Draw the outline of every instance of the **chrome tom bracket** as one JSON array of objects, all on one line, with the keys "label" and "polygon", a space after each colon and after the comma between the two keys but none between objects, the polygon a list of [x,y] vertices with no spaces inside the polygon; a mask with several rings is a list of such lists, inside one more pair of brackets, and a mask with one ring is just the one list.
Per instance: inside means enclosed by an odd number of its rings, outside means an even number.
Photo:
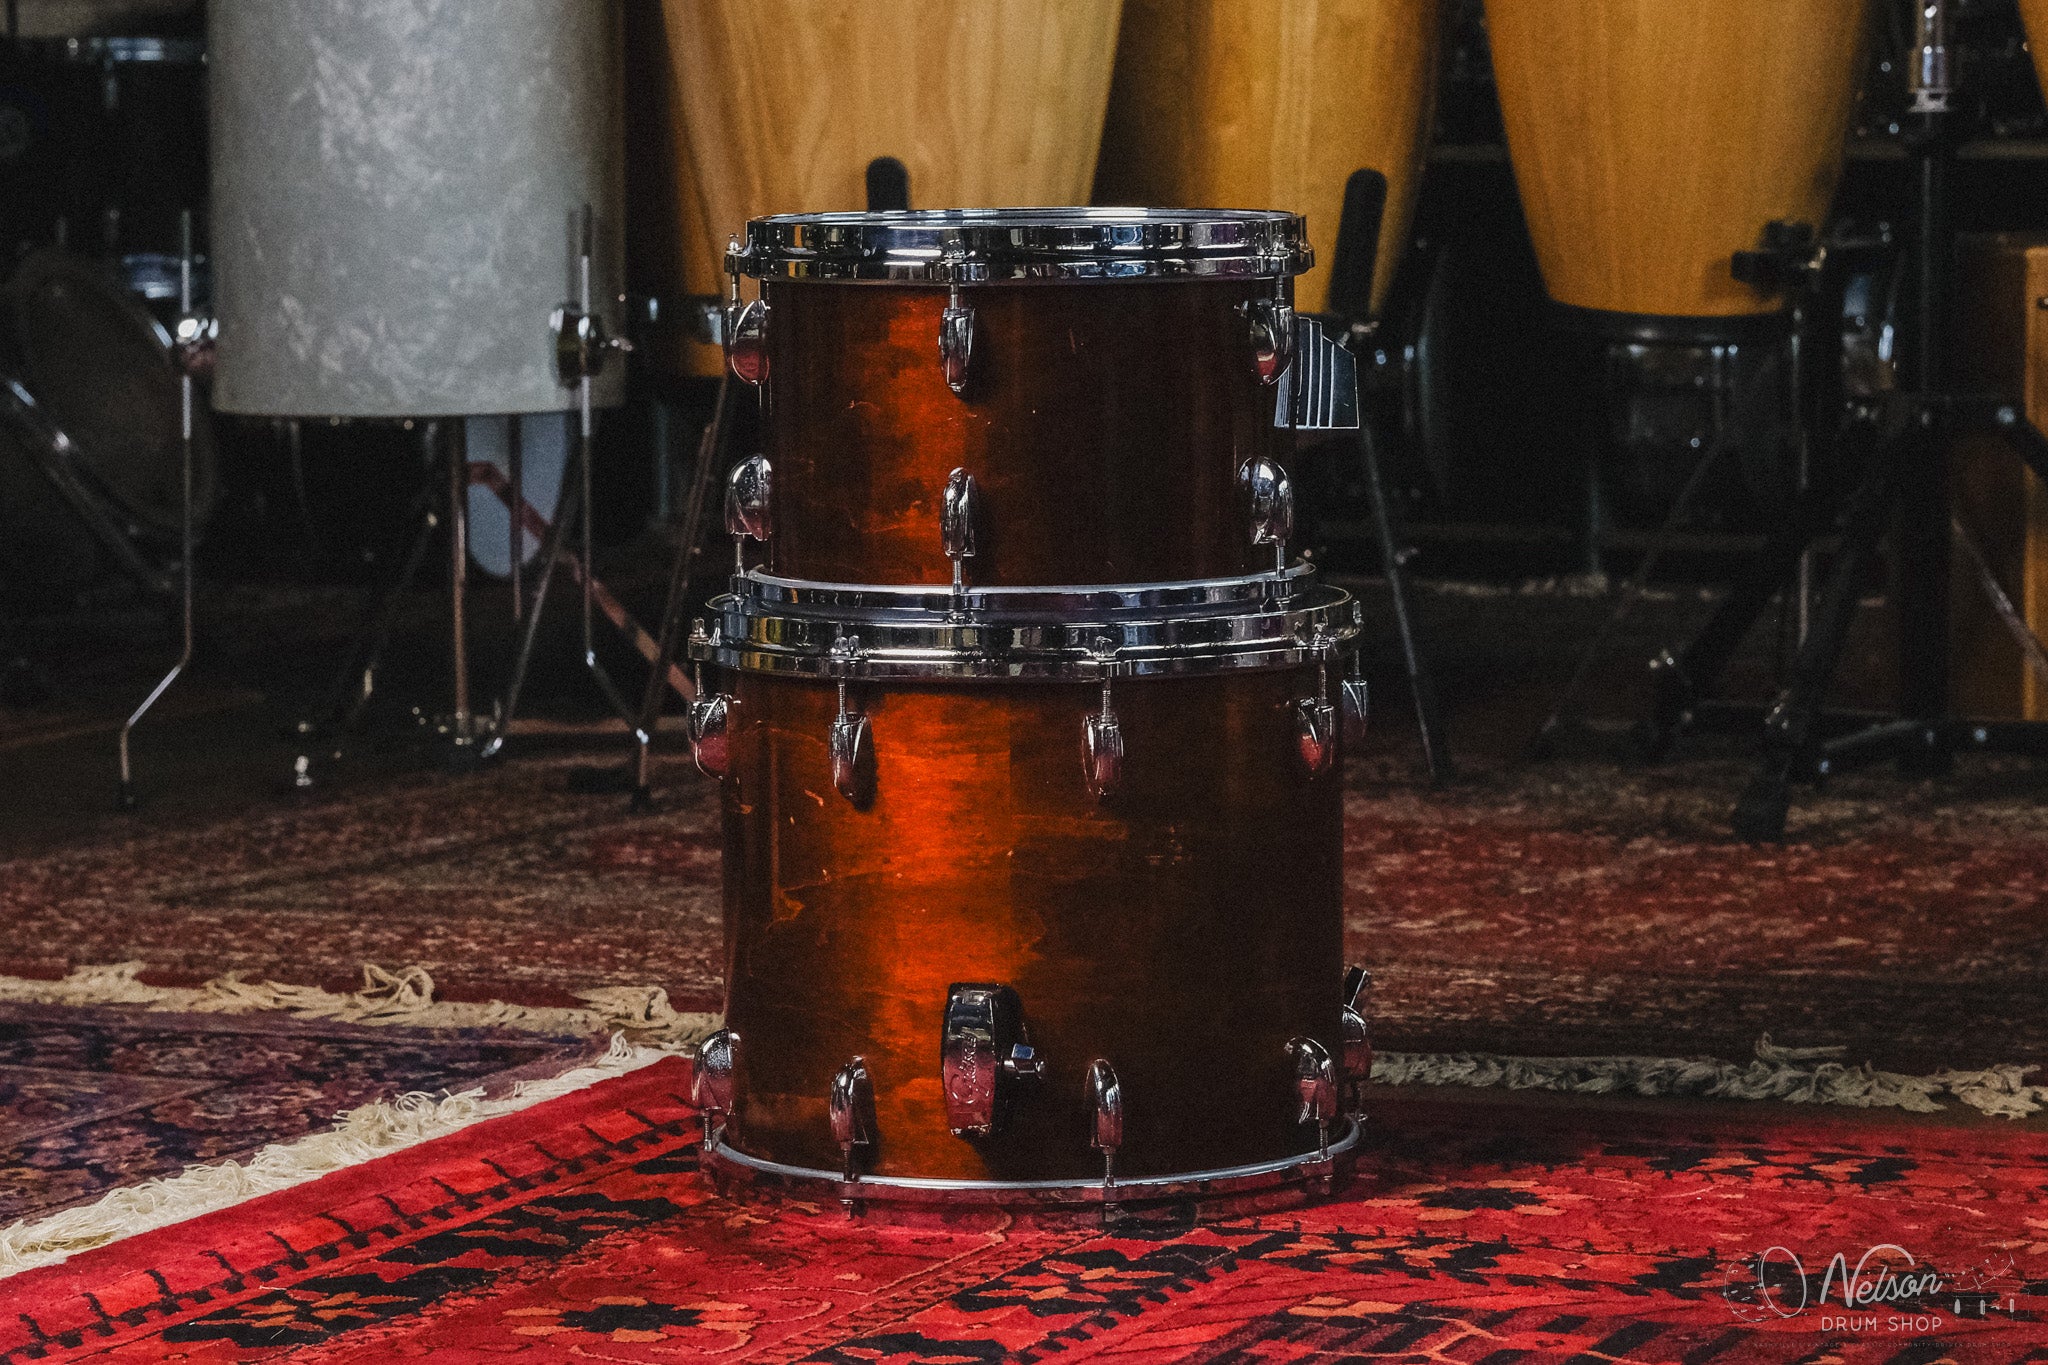
[{"label": "chrome tom bracket", "polygon": [[1100,672],[1101,686],[1100,711],[1084,719],[1084,770],[1088,790],[1099,800],[1106,799],[1118,789],[1123,777],[1125,746],[1113,700],[1113,681],[1121,669],[1115,643],[1106,637],[1096,640],[1093,651]]},{"label": "chrome tom bracket", "polygon": [[1004,1128],[1018,1088],[1041,1080],[1045,1062],[1028,1042],[1021,1002],[1015,991],[1006,985],[961,983],[950,986],[942,1027],[941,1076],[949,1128],[957,1138],[988,1137]]},{"label": "chrome tom bracket", "polygon": [[[695,697],[688,705],[686,716],[687,732],[696,766],[706,775],[723,779],[729,772],[729,745],[732,710],[738,706],[738,699],[728,694],[707,692],[704,682],[702,665],[699,661],[694,668]],[[718,630],[707,632],[704,619],[698,617],[693,622],[687,646],[693,659],[700,659],[719,647]]]},{"label": "chrome tom bracket", "polygon": [[877,1144],[878,1132],[873,1083],[862,1057],[856,1056],[836,1073],[831,1083],[828,1100],[828,1114],[832,1136],[842,1153],[842,1178],[849,1190],[846,1202],[852,1208],[851,1190],[860,1180],[863,1155]]},{"label": "chrome tom bracket", "polygon": [[858,636],[841,635],[834,641],[831,651],[831,674],[837,681],[838,709],[830,731],[829,745],[833,782],[840,794],[857,806],[864,806],[874,797],[875,765],[871,729],[867,716],[849,709],[849,679],[860,672],[864,658]]},{"label": "chrome tom bracket", "polygon": [[740,297],[741,264],[747,254],[740,240],[734,237],[729,239],[726,261],[729,283],[721,335],[729,368],[735,377],[757,388],[765,383],[769,366],[766,336],[769,308],[764,298],[742,304]]},{"label": "chrome tom bracket", "polygon": [[1286,1046],[1292,1064],[1296,1094],[1299,1101],[1298,1124],[1315,1123],[1318,1129],[1318,1162],[1328,1162],[1331,1126],[1339,1116],[1335,1065],[1327,1049],[1314,1039],[1298,1036],[1289,1040]]},{"label": "chrome tom bracket", "polygon": [[1277,589],[1285,587],[1288,546],[1294,527],[1294,493],[1291,481],[1284,468],[1274,461],[1263,458],[1248,459],[1239,469],[1238,479],[1248,498],[1249,532],[1252,545],[1272,545],[1275,557],[1273,575]]},{"label": "chrome tom bracket", "polygon": [[1294,354],[1296,336],[1295,313],[1291,300],[1291,281],[1284,277],[1277,281],[1274,296],[1267,298],[1250,300],[1240,306],[1248,322],[1255,370],[1262,384],[1276,384],[1288,368]]},{"label": "chrome tom bracket", "polygon": [[601,315],[584,305],[565,303],[552,312],[550,326],[554,339],[556,371],[560,382],[568,388],[601,375],[612,352],[629,353],[634,349],[628,338],[608,336]]},{"label": "chrome tom bracket", "polygon": [[733,1109],[735,1090],[735,1077],[740,1041],[739,1035],[731,1029],[721,1028],[700,1043],[693,1073],[691,1102],[700,1112],[704,1128],[703,1151],[711,1148]]},{"label": "chrome tom bracket", "polygon": [[938,342],[944,377],[950,389],[957,395],[964,393],[968,383],[975,336],[975,316],[973,308],[963,304],[959,283],[952,283],[949,289],[948,304],[942,312]]},{"label": "chrome tom bracket", "polygon": [[1364,1093],[1370,1078],[1374,1060],[1367,1006],[1372,980],[1369,971],[1355,965],[1347,969],[1344,982],[1342,1011],[1341,1100],[1345,1112],[1353,1118],[1362,1117],[1364,1110]]},{"label": "chrome tom bracket", "polygon": [[724,513],[726,531],[735,541],[735,575],[744,575],[746,571],[744,544],[748,540],[765,543],[773,533],[772,468],[765,456],[756,454],[735,466],[728,477]]},{"label": "chrome tom bracket", "polygon": [[948,618],[960,622],[968,617],[965,561],[976,556],[981,513],[981,500],[978,482],[963,467],[951,470],[943,496],[941,514],[941,532],[943,551],[952,563],[952,602]]},{"label": "chrome tom bracket", "polygon": [[1362,667],[1358,651],[1351,654],[1346,674],[1340,682],[1343,737],[1348,749],[1363,743],[1369,724],[1369,684],[1360,671]]},{"label": "chrome tom bracket", "polygon": [[1277,428],[1305,431],[1357,430],[1360,424],[1359,381],[1356,357],[1346,346],[1326,335],[1321,320],[1300,316],[1296,321],[1295,361],[1277,379],[1273,425]]},{"label": "chrome tom bracket", "polygon": [[1124,1141],[1124,1109],[1119,1080],[1113,1067],[1106,1059],[1097,1058],[1090,1065],[1086,1085],[1086,1103],[1090,1118],[1090,1146],[1103,1154],[1104,1164],[1103,1186],[1105,1219],[1116,1181],[1115,1170],[1117,1154]]},{"label": "chrome tom bracket", "polygon": [[1329,667],[1338,643],[1319,626],[1306,643],[1307,651],[1318,659],[1318,690],[1316,696],[1296,700],[1297,744],[1298,755],[1308,776],[1314,778],[1328,771],[1334,760],[1339,734],[1339,719],[1336,706],[1329,700]]}]

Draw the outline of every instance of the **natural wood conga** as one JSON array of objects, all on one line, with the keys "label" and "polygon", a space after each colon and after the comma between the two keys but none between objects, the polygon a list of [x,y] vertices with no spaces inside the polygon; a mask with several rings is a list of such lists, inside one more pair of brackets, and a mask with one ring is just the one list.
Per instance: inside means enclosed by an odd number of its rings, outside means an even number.
[{"label": "natural wood conga", "polygon": [[1790,219],[1821,227],[1836,187],[1861,64],[1868,0],[1716,0],[1706,4],[1666,0],[1486,0],[1486,20],[1510,157],[1546,289],[1557,303],[1610,313],[1710,318],[1773,312],[1781,301],[1736,281],[1729,272],[1732,253],[1755,248],[1768,221]]},{"label": "natural wood conga", "polygon": [[1303,214],[1325,248],[1323,263],[1297,281],[1299,305],[1314,312],[1327,304],[1329,267],[1346,180],[1366,167],[1387,175],[1389,189],[1374,275],[1373,308],[1381,305],[1406,242],[1434,110],[1440,29],[1438,0],[1286,0],[1270,6],[1232,0],[1126,0],[1096,186],[1098,203],[1179,206],[1267,205]]},{"label": "natural wood conga", "polygon": [[[907,167],[912,204],[954,207],[1085,203],[1100,141],[1122,0],[662,0],[675,122],[672,130],[683,283],[696,295],[719,292],[725,243],[751,219],[766,214],[864,208],[866,167],[875,157],[894,157]],[[688,361],[698,373],[717,373],[716,352],[700,347]]]},{"label": "natural wood conga", "polygon": [[2044,90],[2048,92],[2048,0],[2019,0],[2019,11],[2029,42],[2037,73]]}]

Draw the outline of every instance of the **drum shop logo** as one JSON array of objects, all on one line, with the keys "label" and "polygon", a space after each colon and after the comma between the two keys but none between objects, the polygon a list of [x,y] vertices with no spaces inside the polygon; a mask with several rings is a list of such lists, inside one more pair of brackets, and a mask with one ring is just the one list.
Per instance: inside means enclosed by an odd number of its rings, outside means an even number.
[{"label": "drum shop logo", "polygon": [[1777,1245],[1725,1265],[1720,1293],[1738,1319],[1761,1326],[1798,1325],[1825,1332],[1926,1334],[1975,1320],[2015,1319],[2032,1306],[2031,1285],[2009,1257],[1989,1260],[1966,1270],[1945,1269],[1891,1242],[1853,1251],[1838,1250],[1824,1260]]}]

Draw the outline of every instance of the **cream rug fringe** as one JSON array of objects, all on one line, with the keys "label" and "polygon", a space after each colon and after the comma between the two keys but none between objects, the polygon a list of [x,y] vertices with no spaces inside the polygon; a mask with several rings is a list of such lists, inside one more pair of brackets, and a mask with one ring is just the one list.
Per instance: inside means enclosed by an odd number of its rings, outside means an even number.
[{"label": "cream rug fringe", "polygon": [[180,1175],[113,1191],[91,1205],[66,1210],[36,1222],[19,1222],[0,1231],[0,1278],[68,1258],[72,1254],[238,1204],[447,1135],[479,1121],[516,1112],[630,1072],[674,1054],[668,1049],[635,1046],[616,1033],[602,1059],[549,1079],[517,1082],[506,1096],[488,1099],[481,1087],[437,1098],[416,1092],[344,1112],[330,1131],[264,1147],[246,1161],[192,1167]]},{"label": "cream rug fringe", "polygon": [[2048,1086],[2027,1085],[2025,1078],[2037,1067],[2006,1065],[1975,1071],[1940,1070],[1929,1076],[1913,1076],[1841,1063],[1842,1047],[1792,1048],[1777,1046],[1764,1034],[1746,1067],[1710,1058],[1606,1057],[1518,1057],[1483,1054],[1379,1054],[1374,1063],[1373,1082],[1388,1085],[1435,1085],[1651,1096],[1686,1096],[1898,1109],[1926,1113],[1945,1109],[1937,1097],[1946,1095],[1988,1115],[2018,1119],[2048,1107]]},{"label": "cream rug fringe", "polygon": [[337,994],[315,987],[243,980],[240,973],[231,973],[195,987],[147,986],[136,979],[145,964],[131,962],[82,967],[57,982],[0,976],[0,1002],[63,1005],[124,1005],[153,1010],[226,1015],[280,1010],[301,1019],[444,1028],[500,1027],[542,1032],[592,1033],[627,1030],[637,1042],[672,1048],[693,1044],[718,1026],[718,1015],[675,1011],[660,987],[603,987],[574,992],[588,1007],[534,1007],[495,1002],[436,1001],[431,973],[418,965],[395,971],[364,963],[364,987],[350,994]]}]

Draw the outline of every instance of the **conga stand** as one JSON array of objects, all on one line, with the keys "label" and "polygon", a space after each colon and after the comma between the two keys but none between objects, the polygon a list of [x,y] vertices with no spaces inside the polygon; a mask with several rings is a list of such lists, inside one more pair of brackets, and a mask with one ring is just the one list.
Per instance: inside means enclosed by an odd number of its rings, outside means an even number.
[{"label": "conga stand", "polygon": [[181,410],[181,505],[179,583],[181,654],[124,722],[118,735],[119,808],[134,809],[139,801],[134,787],[130,740],[132,732],[191,664],[195,643],[194,421],[195,375],[210,367],[213,326],[211,319],[194,314],[192,296],[193,252],[191,211],[181,212],[180,315],[173,353],[180,374]]},{"label": "conga stand", "polygon": [[[1360,465],[1368,496],[1385,579],[1388,584],[1405,673],[1417,722],[1426,772],[1432,785],[1448,781],[1453,769],[1436,692],[1415,623],[1405,565],[1413,552],[1399,538],[1392,494],[1385,477],[1372,418],[1361,403],[1355,429]],[[1387,191],[1387,177],[1375,170],[1354,171],[1347,182],[1331,269],[1329,322],[1354,354],[1370,359],[1384,355],[1388,348],[1380,333],[1382,321],[1371,309],[1375,265]]]},{"label": "conga stand", "polygon": [[[1952,715],[1949,702],[1948,571],[1952,545],[1977,560],[1983,585],[1996,606],[2005,599],[1967,533],[1952,519],[1948,489],[1947,444],[1958,432],[1971,427],[2005,433],[2037,476],[2048,479],[2048,443],[2008,401],[1951,392],[1948,370],[1948,291],[1955,240],[1946,185],[1952,148],[1948,101],[1945,0],[1931,0],[1921,11],[1912,80],[1916,126],[1910,142],[1919,194],[1911,267],[1913,309],[1900,335],[1904,387],[1891,396],[1881,439],[1864,478],[1846,504],[1837,559],[1783,688],[1763,719],[1763,760],[1734,808],[1733,830],[1747,840],[1768,841],[1783,838],[1793,781],[1820,782],[1833,773],[1893,758],[1907,777],[1945,774],[1956,752],[1966,750],[2048,755],[2048,725],[2032,722],[1968,722]],[[1897,559],[1900,682],[1897,714],[1857,726],[1827,715],[1823,707],[1873,556],[1887,529],[1894,533]],[[2001,614],[2036,667],[2048,668],[2048,658],[2007,601]],[[1789,539],[1774,547],[1779,563],[1795,552]]]}]

